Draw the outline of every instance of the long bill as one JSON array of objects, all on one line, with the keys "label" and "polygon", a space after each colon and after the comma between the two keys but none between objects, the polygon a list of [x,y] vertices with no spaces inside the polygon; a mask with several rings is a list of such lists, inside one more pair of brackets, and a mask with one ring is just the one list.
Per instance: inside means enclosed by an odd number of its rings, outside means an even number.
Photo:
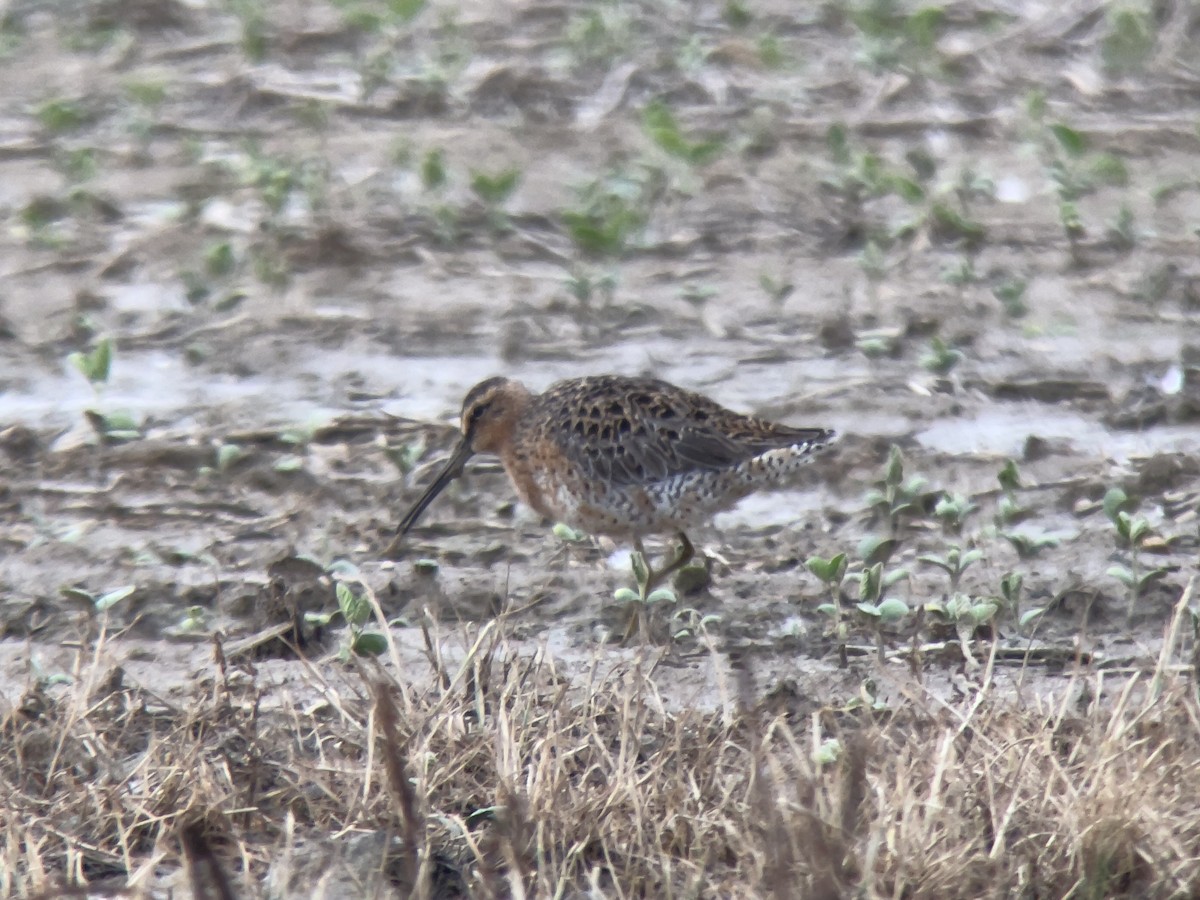
[{"label": "long bill", "polygon": [[466,462],[473,454],[468,437],[464,437],[456,447],[447,463],[426,490],[401,520],[397,528],[396,537],[392,544],[393,548],[415,523],[430,504],[449,484],[461,474]]}]

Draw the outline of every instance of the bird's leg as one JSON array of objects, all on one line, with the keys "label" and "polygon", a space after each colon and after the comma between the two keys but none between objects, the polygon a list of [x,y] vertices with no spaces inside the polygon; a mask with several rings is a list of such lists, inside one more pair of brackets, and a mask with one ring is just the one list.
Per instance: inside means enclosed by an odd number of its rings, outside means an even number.
[{"label": "bird's leg", "polygon": [[693,559],[695,552],[694,547],[686,535],[682,531],[678,533],[680,544],[674,551],[670,562],[665,564],[663,568],[656,572],[651,569],[640,540],[635,540],[635,547],[645,562],[646,577],[644,587],[639,578],[639,588],[643,601],[656,588]]},{"label": "bird's leg", "polygon": [[649,563],[649,558],[640,537],[634,537],[634,554],[631,563],[640,598],[644,602],[652,589],[652,583],[654,579],[654,574]]}]

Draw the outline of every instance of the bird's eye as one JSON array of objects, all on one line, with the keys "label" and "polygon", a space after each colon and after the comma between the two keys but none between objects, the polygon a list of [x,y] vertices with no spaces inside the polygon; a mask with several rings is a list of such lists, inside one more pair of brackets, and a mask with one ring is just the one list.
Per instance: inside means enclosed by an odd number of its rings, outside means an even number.
[{"label": "bird's eye", "polygon": [[468,427],[473,426],[479,423],[486,409],[486,404],[479,404],[472,408],[468,415]]}]

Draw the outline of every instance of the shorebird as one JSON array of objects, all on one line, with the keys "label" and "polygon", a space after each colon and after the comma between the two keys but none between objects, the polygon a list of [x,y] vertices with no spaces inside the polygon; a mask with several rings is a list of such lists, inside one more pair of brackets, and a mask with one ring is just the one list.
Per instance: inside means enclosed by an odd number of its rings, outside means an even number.
[{"label": "shorebird", "polygon": [[[630,540],[647,567],[643,597],[691,560],[695,552],[686,532],[755,491],[785,484],[788,476],[836,438],[832,429],[793,427],[734,412],[701,395],[652,378],[603,375],[563,380],[537,395],[517,381],[498,376],[483,381],[470,390],[462,403],[460,440],[444,467],[400,522],[387,554],[394,557],[404,536],[440,492],[461,473],[467,460],[476,453],[497,454],[520,499],[541,514],[591,534]],[[680,544],[657,572],[651,568],[641,538],[657,534],[675,534]]]}]

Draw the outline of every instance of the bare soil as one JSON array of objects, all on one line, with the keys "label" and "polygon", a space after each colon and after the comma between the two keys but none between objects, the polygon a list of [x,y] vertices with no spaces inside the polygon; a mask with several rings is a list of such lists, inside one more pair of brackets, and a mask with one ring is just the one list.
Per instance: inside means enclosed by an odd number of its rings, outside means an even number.
[{"label": "bare soil", "polygon": [[[876,39],[869,5],[718,4],[434,4],[406,23],[396,3],[86,2],[76,8],[16,0],[0,10],[0,740],[13,749],[0,771],[0,892],[26,897],[91,882],[156,896],[201,896],[205,854],[249,896],[1132,896],[1187,896],[1200,890],[1199,814],[1171,789],[1200,767],[1191,588],[1200,554],[1200,9],[1186,1],[1153,8],[1151,49],[1127,72],[1113,62],[1120,9],[1103,3],[946,5],[927,49],[907,9]],[[399,561],[381,559],[395,524],[455,437],[458,402],[475,381],[501,372],[540,386],[592,372],[651,373],[741,410],[839,430],[843,440],[791,491],[753,497],[694,537],[711,575],[632,638],[614,589],[631,585],[627,547],[563,539],[515,501],[498,465],[480,460],[426,515]],[[847,635],[833,634],[809,556],[858,555],[862,539],[891,532],[867,500],[895,445],[924,485],[896,526],[890,569],[910,572],[889,590],[914,612],[880,637],[856,611],[857,577],[846,581]],[[646,217],[618,253],[587,253],[564,218],[599,179]],[[336,579],[371,601],[389,636],[380,664],[346,659],[347,627],[303,615],[337,610]],[[1162,571],[1135,600],[1110,569],[1132,562],[1102,501],[1117,486],[1150,528],[1137,565]],[[998,598],[1006,572],[1023,576],[1022,598],[976,630],[945,623],[926,604]],[[653,138],[644,116],[655,101],[670,109],[688,140],[719,139],[716,158],[690,165]],[[958,544],[983,551],[956,588],[922,557]],[[92,386],[69,360],[109,338],[116,349],[108,378]],[[471,178],[519,170],[512,196],[489,206]],[[957,531],[936,516],[937,501],[959,494],[975,506]],[[944,373],[928,358],[940,342],[963,356]],[[997,477],[1008,459],[1018,463],[1021,485],[1006,495]],[[843,757],[823,768],[810,753],[836,737]],[[94,599],[129,585],[133,591],[101,612]],[[1023,554],[1006,532],[1044,546]],[[1003,302],[1018,281],[1024,312]]]}]

